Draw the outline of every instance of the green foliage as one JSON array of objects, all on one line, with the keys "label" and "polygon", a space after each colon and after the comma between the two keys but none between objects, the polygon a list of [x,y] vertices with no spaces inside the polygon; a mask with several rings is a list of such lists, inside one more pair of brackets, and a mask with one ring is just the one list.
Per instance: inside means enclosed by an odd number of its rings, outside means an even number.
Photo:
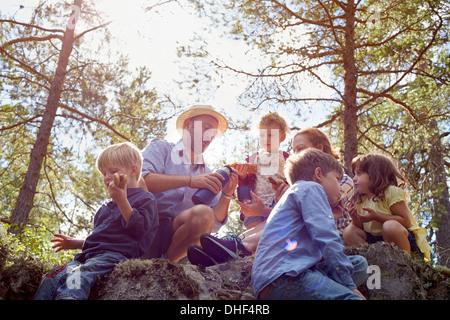
[{"label": "green foliage", "polygon": [[20,258],[26,261],[32,261],[37,264],[47,268],[64,263],[73,259],[74,253],[76,251],[67,250],[56,253],[55,252],[50,241],[53,237],[53,234],[41,227],[35,226],[27,226],[20,238],[12,234],[8,234],[6,231],[10,225],[2,223],[0,227],[1,240],[0,238],[1,247],[5,248],[9,253],[9,257],[3,265],[8,266],[16,260]]},{"label": "green foliage", "polygon": [[32,299],[40,283],[43,274],[55,266],[63,264],[69,261],[73,260],[73,252],[68,251],[55,253],[50,244],[50,235],[48,231],[38,227],[26,227],[20,238],[15,235],[8,234],[6,231],[10,226],[0,222],[0,300],[24,300]]}]

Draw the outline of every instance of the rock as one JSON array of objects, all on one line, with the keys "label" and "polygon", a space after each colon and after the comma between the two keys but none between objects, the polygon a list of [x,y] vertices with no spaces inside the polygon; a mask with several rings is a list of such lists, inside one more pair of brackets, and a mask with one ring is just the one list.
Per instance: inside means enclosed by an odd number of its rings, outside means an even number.
[{"label": "rock", "polygon": [[378,242],[373,245],[346,249],[346,254],[359,254],[365,256],[368,262],[369,266],[375,266],[374,270],[379,270],[379,288],[374,288],[371,282],[372,278],[376,276],[370,272],[368,281],[358,289],[370,300],[434,300],[438,299],[447,300],[450,298],[450,281],[446,273],[430,266],[418,259],[411,256],[391,243],[382,242]]},{"label": "rock", "polygon": [[113,271],[98,283],[92,290],[90,299],[97,300],[165,300],[172,299],[183,300],[187,299],[200,300],[230,300],[255,299],[250,283],[251,269],[253,258],[249,257],[244,259],[233,260],[226,263],[206,268],[202,268],[190,264],[172,263],[163,259],[139,260],[129,260],[118,264]]},{"label": "rock", "polygon": [[[172,263],[163,259],[141,260],[129,260],[119,264],[93,288],[90,299],[95,300],[249,300],[256,299],[250,282],[253,256],[241,259],[231,260],[226,263],[206,268],[202,268],[186,263]],[[370,266],[375,266],[374,271],[370,271],[368,281],[358,288],[369,300],[414,300],[418,299],[437,300],[450,300],[450,269],[443,267],[432,267],[415,258],[413,258],[392,244],[381,242],[377,244],[346,248],[346,254],[351,255],[359,254],[365,256]],[[0,247],[0,300],[17,300],[32,299],[44,272],[51,267],[38,264],[26,257],[11,257],[5,248]]]},{"label": "rock", "polygon": [[0,300],[25,300],[32,299],[38,287],[45,269],[45,267],[39,264],[35,263],[31,257],[17,257],[9,254],[9,248],[2,243],[0,243]]},{"label": "rock", "polygon": [[[186,263],[171,263],[164,259],[141,260],[131,260],[118,264],[114,271],[97,284],[92,293],[90,299],[110,300],[177,299],[216,300],[250,300],[255,298],[251,283],[251,273],[253,257],[247,257],[242,259],[231,260],[222,264],[206,268],[202,268]],[[439,299],[448,300],[450,296],[450,281],[446,272],[433,268],[410,256],[392,244],[378,241],[375,245],[346,248],[346,254],[350,255],[359,254],[365,256],[370,266],[377,266],[372,269],[378,272],[369,272],[368,284],[363,284],[359,289],[369,300],[396,300]],[[370,283],[379,276],[379,288]]]},{"label": "rock", "polygon": [[394,245],[385,242],[381,242],[376,246],[371,246],[367,252],[366,259],[373,265],[377,265],[381,272],[381,280],[380,289],[372,289],[369,296],[373,299],[406,300],[422,300],[427,298],[427,292],[421,283],[421,280],[415,271],[414,267],[408,254],[402,250],[397,249]]}]

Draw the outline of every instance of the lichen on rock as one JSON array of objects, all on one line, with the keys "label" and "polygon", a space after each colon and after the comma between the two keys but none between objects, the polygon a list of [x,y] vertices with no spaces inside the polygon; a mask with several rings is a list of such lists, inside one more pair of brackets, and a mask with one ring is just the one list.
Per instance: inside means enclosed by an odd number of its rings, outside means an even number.
[{"label": "lichen on rock", "polygon": [[[248,299],[254,299],[250,286],[251,258],[237,260],[232,263],[203,268],[186,263],[172,263],[164,259],[141,260],[137,259],[128,260],[118,264],[111,273],[105,277],[93,288],[90,299],[101,300],[181,300],[189,299],[200,300],[218,300],[225,299],[229,300]],[[244,267],[237,273],[236,268]]]}]

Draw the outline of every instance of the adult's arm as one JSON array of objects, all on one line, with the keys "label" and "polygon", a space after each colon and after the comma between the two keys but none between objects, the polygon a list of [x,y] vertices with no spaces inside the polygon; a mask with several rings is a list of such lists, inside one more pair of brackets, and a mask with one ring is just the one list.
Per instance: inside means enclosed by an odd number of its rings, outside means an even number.
[{"label": "adult's arm", "polygon": [[231,199],[231,195],[235,192],[238,182],[238,174],[236,170],[233,170],[230,176],[230,180],[228,182],[224,187],[222,191],[222,194],[214,208],[214,214],[216,218],[220,223],[224,223],[228,215],[229,208]]},{"label": "adult's arm", "polygon": [[148,190],[153,193],[163,192],[165,191],[187,186],[188,187],[197,189],[200,188],[206,188],[210,190],[216,194],[222,190],[221,180],[224,178],[218,173],[208,173],[200,175],[176,175],[153,173],[148,173],[144,178],[145,184]]},{"label": "adult's arm", "polygon": [[191,176],[185,175],[173,175],[154,173],[148,173],[144,178],[145,184],[148,190],[152,193],[157,193],[182,187],[188,186]]},{"label": "adult's arm", "polygon": [[174,153],[169,143],[163,140],[155,139],[142,151],[143,159],[143,166],[142,171],[143,181],[140,180],[140,186],[143,186],[144,181],[147,190],[153,193],[157,193],[182,187],[199,188],[206,188],[217,194],[221,189],[221,181],[223,178],[219,173],[210,173],[192,176],[188,175],[184,175],[166,174],[165,169],[166,165],[171,162],[178,161],[176,152]]}]

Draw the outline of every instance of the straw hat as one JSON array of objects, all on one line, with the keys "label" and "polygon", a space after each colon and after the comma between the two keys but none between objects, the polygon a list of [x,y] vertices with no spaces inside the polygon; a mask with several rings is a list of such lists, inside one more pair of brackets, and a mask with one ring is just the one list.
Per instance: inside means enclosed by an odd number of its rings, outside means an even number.
[{"label": "straw hat", "polygon": [[178,131],[182,136],[183,132],[183,127],[185,120],[189,119],[196,116],[203,115],[208,115],[214,117],[218,122],[218,133],[216,137],[220,136],[222,134],[227,130],[228,126],[228,122],[225,117],[213,109],[213,107],[209,105],[194,105],[184,112],[179,116],[176,122],[176,127]]}]

